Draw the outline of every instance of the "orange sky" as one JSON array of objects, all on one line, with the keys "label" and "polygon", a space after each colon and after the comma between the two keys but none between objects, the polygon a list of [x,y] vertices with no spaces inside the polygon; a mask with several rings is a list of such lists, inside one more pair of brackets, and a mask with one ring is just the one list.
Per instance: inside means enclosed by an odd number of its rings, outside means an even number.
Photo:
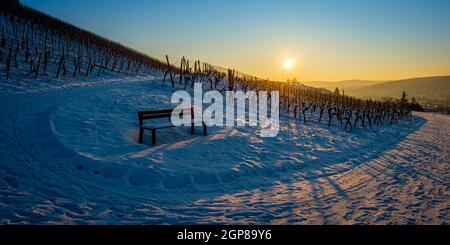
[{"label": "orange sky", "polygon": [[[25,4],[129,46],[161,59],[167,54],[177,60],[183,56],[208,62],[219,66],[235,68],[242,72],[261,77],[277,80],[284,80],[295,77],[301,81],[319,80],[324,81],[335,81],[351,79],[386,80],[425,76],[450,75],[450,0],[382,0],[372,1],[350,0],[323,0],[319,1],[303,0],[282,0],[278,1],[260,0],[231,1],[227,0],[174,0],[158,1],[136,0],[123,1],[117,0],[77,0],[42,1],[22,0]],[[282,61],[288,57],[296,61],[292,70],[288,72],[282,69]]]}]

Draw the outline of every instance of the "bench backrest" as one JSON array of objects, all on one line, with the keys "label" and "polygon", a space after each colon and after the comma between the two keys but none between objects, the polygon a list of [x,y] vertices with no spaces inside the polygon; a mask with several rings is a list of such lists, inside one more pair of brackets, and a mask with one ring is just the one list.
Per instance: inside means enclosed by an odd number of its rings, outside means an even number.
[{"label": "bench backrest", "polygon": [[[138,112],[138,117],[140,126],[142,126],[143,125],[145,120],[155,119],[164,118],[169,118],[169,121],[174,110],[175,109],[164,109],[164,110],[144,111]],[[186,108],[182,110],[180,114],[183,115],[191,115],[191,118],[193,118],[193,108]]]}]

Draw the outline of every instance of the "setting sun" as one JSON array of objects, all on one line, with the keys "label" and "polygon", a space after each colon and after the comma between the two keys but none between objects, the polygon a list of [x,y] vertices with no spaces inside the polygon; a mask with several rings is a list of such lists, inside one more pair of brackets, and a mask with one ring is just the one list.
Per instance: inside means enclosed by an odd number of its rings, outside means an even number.
[{"label": "setting sun", "polygon": [[283,69],[287,70],[291,70],[293,68],[294,64],[293,60],[289,59],[285,59],[283,63]]}]

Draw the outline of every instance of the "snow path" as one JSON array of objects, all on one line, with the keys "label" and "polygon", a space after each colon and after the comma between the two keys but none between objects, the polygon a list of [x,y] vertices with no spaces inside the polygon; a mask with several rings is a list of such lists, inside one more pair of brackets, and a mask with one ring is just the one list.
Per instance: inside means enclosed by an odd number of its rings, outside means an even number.
[{"label": "snow path", "polygon": [[294,119],[283,118],[280,136],[272,139],[259,138],[255,128],[212,128],[208,137],[191,136],[182,128],[161,131],[158,135],[158,145],[154,147],[136,144],[137,125],[136,112],[140,110],[170,107],[169,100],[172,90],[159,85],[158,80],[132,82],[111,82],[24,94],[9,95],[5,91],[0,99],[1,119],[0,138],[0,220],[4,223],[76,223],[114,224],[123,223],[172,224],[199,223],[256,224],[284,223],[293,224],[353,224],[414,223],[435,224],[448,223],[450,219],[449,153],[450,120],[448,116],[420,113],[410,123],[357,131],[349,135],[336,128],[329,129],[315,122],[308,126],[297,124]]}]

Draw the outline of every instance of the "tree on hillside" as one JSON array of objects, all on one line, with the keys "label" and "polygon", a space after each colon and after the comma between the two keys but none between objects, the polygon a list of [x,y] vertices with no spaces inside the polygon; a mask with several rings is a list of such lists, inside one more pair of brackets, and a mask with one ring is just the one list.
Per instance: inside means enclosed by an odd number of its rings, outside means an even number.
[{"label": "tree on hillside", "polygon": [[334,92],[336,95],[340,95],[340,92],[338,87],[337,86]]},{"label": "tree on hillside", "polygon": [[297,78],[293,78],[291,79],[287,79],[287,82],[298,83],[298,79]]},{"label": "tree on hillside", "polygon": [[408,102],[407,95],[405,91],[403,91],[402,94],[401,100],[399,100],[403,103],[407,103]]}]

